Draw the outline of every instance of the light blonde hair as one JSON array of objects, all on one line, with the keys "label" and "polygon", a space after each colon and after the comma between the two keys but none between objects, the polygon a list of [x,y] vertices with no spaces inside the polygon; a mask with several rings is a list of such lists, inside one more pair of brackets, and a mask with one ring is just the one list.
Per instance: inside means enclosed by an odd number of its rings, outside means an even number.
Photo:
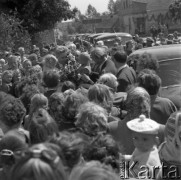
[{"label": "light blonde hair", "polygon": [[115,92],[116,92],[118,84],[117,77],[111,73],[106,73],[102,75],[101,75],[98,81],[98,83],[107,85],[109,87]]}]

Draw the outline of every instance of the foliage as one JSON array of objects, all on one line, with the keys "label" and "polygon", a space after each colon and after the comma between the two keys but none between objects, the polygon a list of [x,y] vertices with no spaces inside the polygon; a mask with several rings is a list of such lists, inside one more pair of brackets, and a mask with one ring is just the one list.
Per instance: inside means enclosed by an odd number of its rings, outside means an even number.
[{"label": "foliage", "polygon": [[114,0],[109,0],[108,7],[108,11],[109,9],[110,14],[114,14],[115,12],[115,5]]},{"label": "foliage", "polygon": [[27,31],[23,28],[21,24],[22,23],[18,18],[17,19],[15,14],[13,15],[0,14],[0,22],[1,26],[0,31],[0,49],[2,50],[6,50],[9,48],[13,48],[11,49],[17,50],[18,47],[22,46],[26,48],[28,50],[30,50],[30,43],[31,41],[30,36]]},{"label": "foliage", "polygon": [[2,4],[4,8],[8,8],[12,10],[13,11],[17,10],[17,14],[20,19],[23,20],[22,25],[23,26],[28,28],[28,30],[31,34],[53,28],[57,21],[64,20],[62,19],[66,20],[74,17],[74,16],[77,11],[78,10],[74,8],[72,11],[69,4],[66,0],[4,0],[0,5]]},{"label": "foliage", "polygon": [[174,2],[170,4],[169,9],[169,11],[173,20],[174,21],[181,20],[181,0],[178,0],[174,1]]},{"label": "foliage", "polygon": [[101,16],[100,15],[100,13],[98,13],[95,7],[93,7],[90,3],[87,8],[86,15],[87,18],[93,18]]},{"label": "foliage", "polygon": [[115,14],[118,14],[121,8],[122,4],[122,0],[116,0],[114,4],[114,10]]},{"label": "foliage", "polygon": [[60,80],[61,78],[61,82],[67,81],[71,81],[75,83],[77,87],[78,83],[79,85],[80,79],[78,70],[80,66],[80,65],[74,58],[70,57],[68,62],[67,65],[64,66],[62,70]]}]

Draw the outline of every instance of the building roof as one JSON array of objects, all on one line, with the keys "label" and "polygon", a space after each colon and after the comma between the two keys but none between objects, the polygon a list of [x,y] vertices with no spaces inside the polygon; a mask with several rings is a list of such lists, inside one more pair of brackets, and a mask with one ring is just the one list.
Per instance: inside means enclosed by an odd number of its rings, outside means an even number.
[{"label": "building roof", "polygon": [[147,6],[147,11],[153,11],[168,10],[169,9],[169,5],[175,0],[149,0]]},{"label": "building roof", "polygon": [[132,2],[144,3],[148,3],[148,0],[133,0]]}]

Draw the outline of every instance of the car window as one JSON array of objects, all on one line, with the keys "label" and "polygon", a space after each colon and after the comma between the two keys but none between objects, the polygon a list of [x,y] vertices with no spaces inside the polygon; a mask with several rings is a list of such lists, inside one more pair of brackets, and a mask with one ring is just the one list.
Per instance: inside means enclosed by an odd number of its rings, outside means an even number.
[{"label": "car window", "polygon": [[160,77],[162,80],[162,86],[165,87],[163,86],[168,86],[172,85],[181,84],[181,59],[173,59],[171,60],[161,61],[159,62],[160,66],[159,73],[158,73]]}]

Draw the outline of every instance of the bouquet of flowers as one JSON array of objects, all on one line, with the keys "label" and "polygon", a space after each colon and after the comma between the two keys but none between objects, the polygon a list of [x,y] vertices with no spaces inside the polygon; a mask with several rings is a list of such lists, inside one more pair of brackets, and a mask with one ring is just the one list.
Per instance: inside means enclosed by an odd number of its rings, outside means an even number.
[{"label": "bouquet of flowers", "polygon": [[72,82],[76,84],[74,85],[79,85],[80,80],[80,76],[78,70],[80,66],[80,64],[74,59],[70,59],[67,64],[63,67],[61,72],[60,77],[61,82],[68,81],[72,81]]}]

